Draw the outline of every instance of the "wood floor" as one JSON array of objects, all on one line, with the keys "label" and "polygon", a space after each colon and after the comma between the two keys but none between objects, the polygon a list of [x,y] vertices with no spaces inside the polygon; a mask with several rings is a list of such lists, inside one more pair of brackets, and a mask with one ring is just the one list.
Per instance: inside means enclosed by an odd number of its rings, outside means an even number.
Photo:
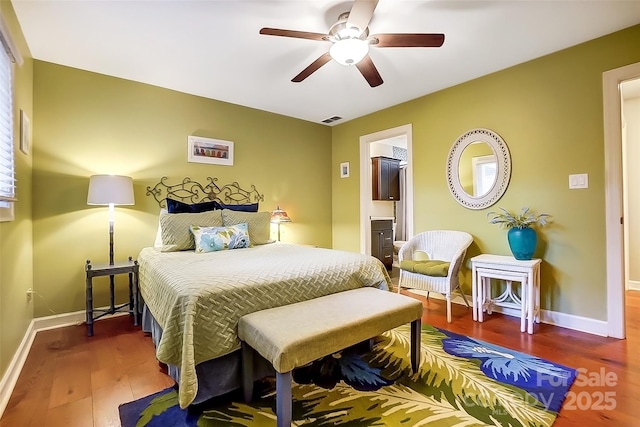
[{"label": "wood floor", "polygon": [[[120,426],[117,406],[155,392],[174,384],[155,359],[153,346],[149,337],[133,326],[126,315],[96,322],[94,337],[87,338],[85,326],[73,326],[38,333],[21,374],[0,423],[0,427],[61,427]],[[619,340],[601,337],[543,324],[537,325],[534,336],[519,332],[519,319],[493,314],[483,323],[472,322],[470,308],[453,304],[453,323],[447,324],[442,300],[422,300],[425,308],[423,322],[583,370],[583,374],[573,386],[554,426],[634,426],[640,424],[640,292],[627,292],[627,340]]]}]

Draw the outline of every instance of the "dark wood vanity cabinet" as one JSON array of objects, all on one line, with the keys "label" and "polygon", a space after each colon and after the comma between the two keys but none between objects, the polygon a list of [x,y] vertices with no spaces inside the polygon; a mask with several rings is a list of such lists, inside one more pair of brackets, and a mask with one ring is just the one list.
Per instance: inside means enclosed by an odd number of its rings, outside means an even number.
[{"label": "dark wood vanity cabinet", "polygon": [[396,201],[400,199],[399,160],[385,157],[372,157],[372,200],[385,200]]},{"label": "dark wood vanity cabinet", "polygon": [[392,220],[373,220],[371,223],[371,255],[382,261],[388,271],[392,269],[393,259],[393,224]]}]

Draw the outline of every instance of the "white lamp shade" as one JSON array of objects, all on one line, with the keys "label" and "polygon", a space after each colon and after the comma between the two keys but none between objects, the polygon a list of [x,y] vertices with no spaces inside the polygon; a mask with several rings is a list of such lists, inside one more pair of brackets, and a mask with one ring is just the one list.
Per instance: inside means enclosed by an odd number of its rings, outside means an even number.
[{"label": "white lamp shade", "polygon": [[367,41],[356,38],[348,38],[336,41],[330,48],[330,55],[334,60],[342,65],[354,65],[361,61],[369,52],[369,44]]},{"label": "white lamp shade", "polygon": [[136,202],[134,200],[133,183],[131,177],[116,175],[94,175],[90,177],[87,201],[87,205],[107,205],[111,204],[118,205],[132,205]]}]

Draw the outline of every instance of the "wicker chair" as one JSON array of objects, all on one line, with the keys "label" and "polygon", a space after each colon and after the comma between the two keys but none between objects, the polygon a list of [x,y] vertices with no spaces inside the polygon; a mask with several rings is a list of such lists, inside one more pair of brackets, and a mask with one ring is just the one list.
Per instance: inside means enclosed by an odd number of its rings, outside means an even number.
[{"label": "wicker chair", "polygon": [[[408,240],[399,251],[398,257],[401,267],[398,288],[398,294],[402,288],[408,288],[422,290],[428,293],[432,291],[444,294],[447,301],[447,322],[451,323],[451,293],[457,289],[462,294],[465,304],[469,307],[466,297],[461,290],[458,275],[467,249],[473,241],[472,236],[468,233],[460,231],[444,230],[434,230],[420,233]],[[437,260],[450,263],[447,270],[445,265],[443,270],[448,273],[444,278],[410,271],[402,268],[403,260],[414,260],[414,253],[418,259],[418,254],[426,255],[429,260]]]}]

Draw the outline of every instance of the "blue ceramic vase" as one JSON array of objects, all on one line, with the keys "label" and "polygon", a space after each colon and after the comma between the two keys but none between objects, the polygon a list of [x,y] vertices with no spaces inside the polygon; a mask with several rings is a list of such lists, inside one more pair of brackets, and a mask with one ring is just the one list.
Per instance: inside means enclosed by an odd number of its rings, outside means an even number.
[{"label": "blue ceramic vase", "polygon": [[531,228],[511,228],[508,232],[508,242],[512,253],[515,259],[520,260],[531,260],[535,251],[537,243],[537,234],[535,230]]}]

